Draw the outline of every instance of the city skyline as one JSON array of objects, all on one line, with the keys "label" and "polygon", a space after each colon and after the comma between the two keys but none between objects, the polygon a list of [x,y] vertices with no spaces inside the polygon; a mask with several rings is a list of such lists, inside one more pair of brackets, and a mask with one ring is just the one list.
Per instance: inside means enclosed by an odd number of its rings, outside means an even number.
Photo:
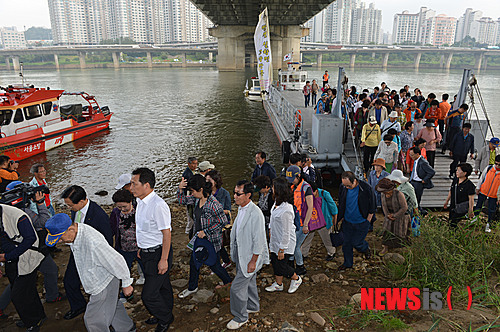
[{"label": "city skyline", "polygon": [[[458,18],[469,8],[482,11],[484,16],[488,16],[495,20],[500,17],[500,1],[496,2],[489,0],[477,0],[473,3],[465,0],[429,0],[416,3],[407,3],[395,0],[376,0],[372,1],[364,1],[368,4],[373,2],[376,8],[382,11],[382,31],[392,33],[394,15],[402,12],[406,10],[414,13],[419,11],[421,7],[426,7],[435,11],[437,15],[442,14],[452,17]],[[0,0],[0,22],[2,22],[2,26],[16,26],[18,30],[22,31],[32,26],[37,26],[51,28],[48,4],[47,0]]]}]

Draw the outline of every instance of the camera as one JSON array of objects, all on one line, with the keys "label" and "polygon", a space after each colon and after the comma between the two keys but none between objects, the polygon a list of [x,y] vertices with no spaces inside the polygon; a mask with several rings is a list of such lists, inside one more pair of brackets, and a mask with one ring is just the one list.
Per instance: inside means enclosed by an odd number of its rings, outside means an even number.
[{"label": "camera", "polygon": [[[35,201],[35,195],[37,192],[41,192],[44,194],[49,194],[50,192],[49,188],[45,185],[38,186],[34,187],[29,184],[25,183],[20,183],[11,190],[3,193],[0,197],[0,203],[2,204],[14,206],[22,209],[30,205],[31,201]],[[43,200],[46,198],[44,196]]]}]

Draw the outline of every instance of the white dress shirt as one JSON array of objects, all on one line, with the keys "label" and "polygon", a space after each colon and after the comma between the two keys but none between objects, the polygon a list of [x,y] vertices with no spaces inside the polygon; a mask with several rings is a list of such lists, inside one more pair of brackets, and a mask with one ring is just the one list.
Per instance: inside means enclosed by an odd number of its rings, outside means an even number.
[{"label": "white dress shirt", "polygon": [[414,161],[413,170],[413,172],[411,180],[418,181],[418,182],[422,182],[422,179],[418,176],[417,169],[418,163],[422,156],[421,156],[416,160]]},{"label": "white dress shirt", "polygon": [[239,206],[237,216],[234,223],[234,227],[236,228],[236,234],[238,234],[239,228],[239,223],[236,221],[241,220],[243,220],[250,204],[247,204],[247,205],[243,207]]},{"label": "white dress shirt", "polygon": [[163,241],[163,235],[162,230],[171,229],[171,215],[169,207],[166,202],[153,191],[143,199],[137,199],[137,205],[135,218],[136,220],[136,239],[139,248],[145,249],[161,245]]},{"label": "white dress shirt", "polygon": [[130,278],[130,273],[125,260],[121,254],[120,254],[108,244],[104,236],[98,231],[91,226],[79,222],[78,229],[74,242],[69,245],[74,256],[76,267],[85,292],[91,295],[96,295],[102,292],[115,277],[122,281],[122,287],[127,287],[131,285],[134,279]]}]

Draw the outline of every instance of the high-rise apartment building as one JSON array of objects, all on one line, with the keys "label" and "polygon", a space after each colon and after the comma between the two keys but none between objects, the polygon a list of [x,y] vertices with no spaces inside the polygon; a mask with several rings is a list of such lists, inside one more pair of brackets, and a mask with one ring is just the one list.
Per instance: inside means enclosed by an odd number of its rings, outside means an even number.
[{"label": "high-rise apartment building", "polygon": [[376,9],[373,3],[366,7],[366,3],[359,3],[358,0],[337,0],[315,16],[305,23],[306,27],[310,28],[310,32],[308,36],[304,37],[303,41],[332,43],[339,44],[357,44],[380,43],[382,36],[381,29],[382,15],[381,11]]},{"label": "high-rise apartment building", "polygon": [[122,38],[130,38],[139,43],[158,44],[179,41],[196,42],[210,40],[207,28],[213,24],[188,0],[48,0],[51,22],[55,44],[97,44],[103,40]]},{"label": "high-rise apartment building", "polygon": [[489,17],[483,17],[478,20],[472,22],[470,29],[470,36],[476,40],[476,42],[491,45],[495,45],[497,40],[498,29],[498,25],[496,21],[495,21]]},{"label": "high-rise apartment building", "polygon": [[372,43],[377,44],[381,43],[381,36],[382,14],[381,10],[375,9],[374,3],[371,3],[367,9],[365,3],[361,3],[359,7],[353,10],[351,36],[350,44],[368,44]]},{"label": "high-rise apartment building", "polygon": [[480,11],[473,11],[472,8],[467,8],[464,14],[458,19],[455,38],[455,42],[459,42],[463,40],[466,36],[470,36],[470,32],[472,23],[480,19],[483,13]]},{"label": "high-rise apartment building", "polygon": [[6,49],[23,49],[27,47],[24,32],[19,32],[16,27],[4,27],[0,29],[0,44]]},{"label": "high-rise apartment building", "polygon": [[420,19],[419,14],[411,14],[407,11],[403,11],[401,14],[397,14],[394,16],[393,31],[393,43],[398,44],[410,43],[413,44],[417,43],[420,29],[419,25]]},{"label": "high-rise apartment building", "polygon": [[423,21],[421,28],[421,37],[420,41],[422,45],[432,45],[434,46],[451,45],[454,43],[454,39],[456,30],[457,19],[453,17],[448,17],[444,14],[440,14],[440,15],[429,18]]}]

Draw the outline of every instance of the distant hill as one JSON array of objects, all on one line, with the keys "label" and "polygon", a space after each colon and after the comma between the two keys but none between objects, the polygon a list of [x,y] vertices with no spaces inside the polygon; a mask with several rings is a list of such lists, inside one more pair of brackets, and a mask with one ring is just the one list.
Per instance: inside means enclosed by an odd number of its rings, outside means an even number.
[{"label": "distant hill", "polygon": [[51,29],[40,27],[31,27],[25,31],[25,39],[28,40],[52,40],[52,36]]}]

